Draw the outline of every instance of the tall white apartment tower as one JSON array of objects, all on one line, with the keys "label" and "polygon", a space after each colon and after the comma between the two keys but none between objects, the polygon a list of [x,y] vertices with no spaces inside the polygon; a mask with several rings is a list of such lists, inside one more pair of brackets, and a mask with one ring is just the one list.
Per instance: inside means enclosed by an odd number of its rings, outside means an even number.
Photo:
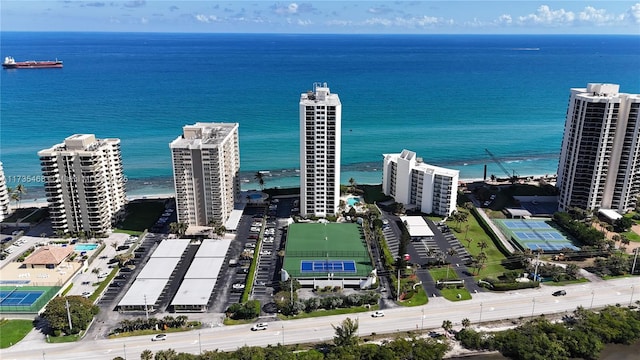
[{"label": "tall white apartment tower", "polygon": [[234,208],[234,202],[240,190],[239,180],[240,158],[239,152],[238,123],[197,123],[193,125],[183,126],[183,135],[175,139],[170,145],[172,159],[176,197],[178,222],[183,222],[190,226],[210,226],[216,223],[225,224]]},{"label": "tall white apartment tower", "polygon": [[89,232],[104,233],[110,230],[124,212],[125,200],[125,178],[123,172],[119,139],[96,139],[94,134],[76,134],[66,138],[63,143],[38,152],[53,230],[67,232]]},{"label": "tall white apartment tower", "polygon": [[332,94],[326,83],[314,83],[312,91],[301,94],[299,106],[300,120],[300,180],[301,196],[300,211],[302,215],[313,215],[321,217],[338,213],[340,190],[341,124],[341,103],[337,94]]},{"label": "tall white apartment tower", "polygon": [[570,94],[558,171],[559,209],[565,211],[573,207],[591,210],[600,209],[611,209],[621,213],[634,209],[640,192],[640,95],[619,93],[619,84],[601,84],[589,83],[586,88],[572,88]]},{"label": "tall white apartment tower", "polygon": [[8,191],[6,184],[6,178],[4,174],[3,166],[1,161],[0,164],[0,223],[9,215],[10,209],[9,207],[10,203],[10,199]]},{"label": "tall white apartment tower", "polygon": [[382,190],[385,195],[392,196],[396,202],[401,203],[407,208],[418,208],[422,213],[449,216],[456,208],[459,171],[435,166],[424,163],[421,158],[417,157],[415,152],[404,150],[398,154],[385,154],[383,164],[383,177]]}]

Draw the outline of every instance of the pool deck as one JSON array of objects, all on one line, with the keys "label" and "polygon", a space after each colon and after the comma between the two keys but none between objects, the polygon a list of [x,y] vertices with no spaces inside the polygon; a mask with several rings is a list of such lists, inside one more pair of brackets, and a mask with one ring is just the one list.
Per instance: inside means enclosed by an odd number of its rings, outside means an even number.
[{"label": "pool deck", "polygon": [[62,286],[82,268],[82,264],[78,262],[73,261],[71,262],[63,262],[54,269],[40,268],[21,268],[25,265],[20,262],[12,262],[5,265],[0,273],[0,280],[6,281],[11,280],[30,280],[30,284],[26,284],[23,286]]}]

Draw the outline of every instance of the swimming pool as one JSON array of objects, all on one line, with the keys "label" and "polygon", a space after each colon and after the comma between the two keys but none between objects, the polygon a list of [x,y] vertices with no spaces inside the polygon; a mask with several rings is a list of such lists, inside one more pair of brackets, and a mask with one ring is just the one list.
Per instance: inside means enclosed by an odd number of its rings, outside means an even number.
[{"label": "swimming pool", "polygon": [[253,200],[262,199],[263,196],[262,193],[251,193],[247,196],[249,196],[249,198]]},{"label": "swimming pool", "polygon": [[353,207],[356,203],[361,202],[361,201],[360,197],[349,197],[347,200],[348,205]]},{"label": "swimming pool", "polygon": [[79,251],[90,251],[95,250],[98,246],[98,244],[92,243],[89,243],[85,244],[76,244],[74,248],[74,250]]}]

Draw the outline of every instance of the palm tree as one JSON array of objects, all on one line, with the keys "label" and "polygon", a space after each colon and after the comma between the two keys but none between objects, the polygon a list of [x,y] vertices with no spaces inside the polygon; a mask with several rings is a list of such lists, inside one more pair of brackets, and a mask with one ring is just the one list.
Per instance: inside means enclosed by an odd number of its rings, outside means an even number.
[{"label": "palm tree", "polygon": [[255,173],[254,177],[257,181],[260,186],[261,190],[264,190],[264,183],[265,185],[264,174],[261,172],[259,171]]},{"label": "palm tree", "polygon": [[465,327],[465,329],[471,325],[471,323],[469,319],[468,318],[464,318],[461,323],[463,327],[464,329]]},{"label": "palm tree", "polygon": [[351,347],[357,345],[359,341],[357,334],[358,333],[359,321],[355,321],[348,317],[338,326],[332,325],[335,331],[334,344],[339,347]]},{"label": "palm tree", "polygon": [[448,333],[452,330],[453,326],[452,322],[449,320],[444,320],[442,324],[442,328]]},{"label": "palm tree", "polygon": [[14,192],[15,191],[19,196],[18,197],[18,207],[20,207],[20,202],[23,195],[27,193],[26,189],[23,184],[18,184],[15,188]]},{"label": "palm tree", "polygon": [[153,358],[153,352],[147,349],[145,349],[140,355],[141,360],[152,360]]},{"label": "palm tree", "polygon": [[487,260],[487,256],[485,252],[481,252],[477,255],[476,260],[476,264],[477,266],[476,271],[476,275],[479,275],[480,271],[483,267]]},{"label": "palm tree", "polygon": [[183,236],[186,232],[188,228],[188,224],[187,224],[183,222],[173,222],[169,224],[169,229],[171,233],[179,235],[179,236]]},{"label": "palm tree", "polygon": [[481,250],[482,253],[488,246],[487,242],[484,240],[481,241],[477,243],[478,246]]},{"label": "palm tree", "polygon": [[348,181],[350,185],[349,192],[353,193],[355,189],[355,179],[351,177]]},{"label": "palm tree", "polygon": [[[453,248],[449,248],[448,250],[447,248],[446,254],[450,256],[449,257],[450,259],[451,260],[454,254],[455,256],[456,252]],[[447,274],[446,279],[449,280],[449,272],[451,265],[451,261],[449,261],[449,263],[447,269]]]}]

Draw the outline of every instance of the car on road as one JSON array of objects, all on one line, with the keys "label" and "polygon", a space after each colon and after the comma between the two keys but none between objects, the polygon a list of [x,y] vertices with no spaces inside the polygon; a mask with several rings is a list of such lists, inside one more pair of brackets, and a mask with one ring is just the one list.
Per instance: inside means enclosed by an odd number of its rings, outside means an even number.
[{"label": "car on road", "polygon": [[150,339],[153,341],[162,341],[166,340],[167,336],[166,334],[157,334]]},{"label": "car on road", "polygon": [[553,292],[552,295],[555,296],[564,296],[566,295],[566,291],[564,290],[560,290]]},{"label": "car on road", "polygon": [[91,294],[91,292],[83,292],[82,295],[83,297],[88,298]]},{"label": "car on road", "polygon": [[267,330],[268,328],[268,323],[257,323],[259,324],[255,324],[251,329],[252,331]]},{"label": "car on road", "polygon": [[380,317],[384,317],[384,315],[385,315],[383,311],[379,310],[380,311],[376,311],[370,315],[375,318]]},{"label": "car on road", "polygon": [[261,252],[260,250],[260,255],[271,255],[272,253],[271,251],[267,250],[262,250]]}]

